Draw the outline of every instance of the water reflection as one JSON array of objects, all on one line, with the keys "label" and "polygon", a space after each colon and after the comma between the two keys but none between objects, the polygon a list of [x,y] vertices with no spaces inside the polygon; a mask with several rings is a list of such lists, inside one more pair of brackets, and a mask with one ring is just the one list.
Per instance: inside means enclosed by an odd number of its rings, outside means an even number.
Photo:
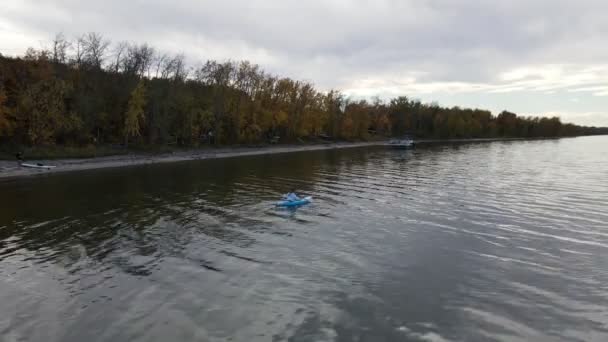
[{"label": "water reflection", "polygon": [[[603,136],[567,140],[423,146],[413,150],[395,151],[378,148],[315,152],[148,166],[126,169],[95,171],[18,180],[0,183],[0,307],[7,318],[0,321],[0,332],[9,339],[65,341],[100,340],[137,341],[193,340],[278,341],[434,341],[453,340],[482,341],[553,340],[584,341],[608,337],[606,314],[606,260],[608,210],[608,157]],[[315,198],[313,204],[293,210],[278,210],[273,203],[292,187]]]}]

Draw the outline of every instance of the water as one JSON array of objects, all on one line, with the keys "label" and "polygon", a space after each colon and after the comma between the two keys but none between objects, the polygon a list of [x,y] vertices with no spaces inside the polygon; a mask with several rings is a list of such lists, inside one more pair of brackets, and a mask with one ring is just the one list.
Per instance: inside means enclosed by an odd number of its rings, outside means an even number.
[{"label": "water", "polygon": [[[488,341],[608,341],[608,136],[573,139],[422,146],[411,152],[371,148],[315,152],[170,164],[53,175],[0,182],[0,335],[4,341]],[[273,202],[292,186],[315,197],[314,204],[295,211],[273,209]]]}]

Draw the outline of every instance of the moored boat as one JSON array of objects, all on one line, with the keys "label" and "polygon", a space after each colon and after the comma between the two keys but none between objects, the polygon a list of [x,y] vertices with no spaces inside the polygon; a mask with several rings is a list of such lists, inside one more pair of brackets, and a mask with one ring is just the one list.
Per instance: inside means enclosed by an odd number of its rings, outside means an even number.
[{"label": "moored boat", "polygon": [[400,139],[393,139],[388,142],[388,146],[393,147],[391,148],[401,149],[410,148],[414,146],[414,142],[412,138],[410,136],[406,136]]},{"label": "moored boat", "polygon": [[20,166],[30,168],[48,169],[52,169],[56,167],[57,166],[50,165],[46,165],[39,163],[34,164],[30,163],[21,163]]}]

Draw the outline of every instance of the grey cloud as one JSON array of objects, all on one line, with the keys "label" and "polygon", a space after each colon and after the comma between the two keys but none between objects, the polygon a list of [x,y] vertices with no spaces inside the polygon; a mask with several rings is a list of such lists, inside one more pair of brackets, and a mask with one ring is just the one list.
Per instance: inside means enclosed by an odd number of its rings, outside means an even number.
[{"label": "grey cloud", "polygon": [[[72,0],[35,2],[25,0],[23,4],[32,4],[13,18],[5,18],[50,33],[60,29],[78,32],[93,30],[103,32],[115,39],[126,36],[130,39],[148,38],[152,44],[156,38],[174,30],[194,36],[202,36],[217,42],[237,40],[290,58],[305,59],[317,56],[327,56],[346,59],[366,56],[361,62],[383,62],[383,51],[388,51],[392,62],[422,62],[428,60],[446,63],[450,55],[477,62],[470,52],[478,50],[499,52],[514,59],[528,55],[538,55],[538,51],[565,42],[608,33],[606,21],[599,13],[607,13],[608,7],[605,1],[585,1],[545,0],[532,2],[519,0],[506,2],[461,0],[404,1],[400,0],[368,1],[328,1],[322,0],[300,1],[291,0],[273,1],[254,0],[210,1],[181,0],[175,1],[123,1],[85,2]],[[45,17],[44,13],[35,14],[32,10],[39,9],[40,4],[57,9],[51,14],[64,13],[57,18]],[[377,55],[360,53],[368,50],[377,51]],[[381,56],[375,60],[371,56]]]},{"label": "grey cloud", "polygon": [[262,65],[269,71],[294,78],[311,80],[324,89],[333,87],[348,88],[359,80],[374,78],[392,84],[415,74],[416,82],[439,82],[492,83],[501,82],[500,75],[518,67],[551,64],[575,64],[580,66],[606,64],[608,53],[605,38],[608,34],[608,2],[603,0],[538,0],[534,1],[428,0],[319,0],[299,1],[235,0],[213,1],[208,0],[140,1],[109,0],[102,2],[88,2],[73,0],[42,1],[25,0],[11,3],[0,17],[0,21],[50,38],[55,32],[62,31],[69,35],[92,31],[100,32],[115,41],[123,39],[149,43],[160,48],[185,53],[192,63],[206,58],[231,59],[245,58]]}]

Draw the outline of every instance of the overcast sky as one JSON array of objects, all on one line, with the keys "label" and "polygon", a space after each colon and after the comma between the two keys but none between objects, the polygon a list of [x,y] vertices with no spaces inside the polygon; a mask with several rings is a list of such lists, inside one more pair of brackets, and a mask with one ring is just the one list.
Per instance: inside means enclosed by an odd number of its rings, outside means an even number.
[{"label": "overcast sky", "polygon": [[588,125],[608,125],[608,0],[602,0],[310,0],[227,0],[217,1],[195,0],[108,0],[95,2],[76,0],[0,0],[0,53],[8,55],[22,54],[28,46],[42,47],[59,31],[70,37],[93,30],[114,41],[124,40],[148,43],[165,52],[185,53],[191,65],[206,59],[247,59],[276,74],[311,81],[321,90],[337,88],[354,97],[407,95],[426,102],[436,101],[443,105],[486,108],[496,112],[507,109],[523,115],[559,115],[565,121]]}]

